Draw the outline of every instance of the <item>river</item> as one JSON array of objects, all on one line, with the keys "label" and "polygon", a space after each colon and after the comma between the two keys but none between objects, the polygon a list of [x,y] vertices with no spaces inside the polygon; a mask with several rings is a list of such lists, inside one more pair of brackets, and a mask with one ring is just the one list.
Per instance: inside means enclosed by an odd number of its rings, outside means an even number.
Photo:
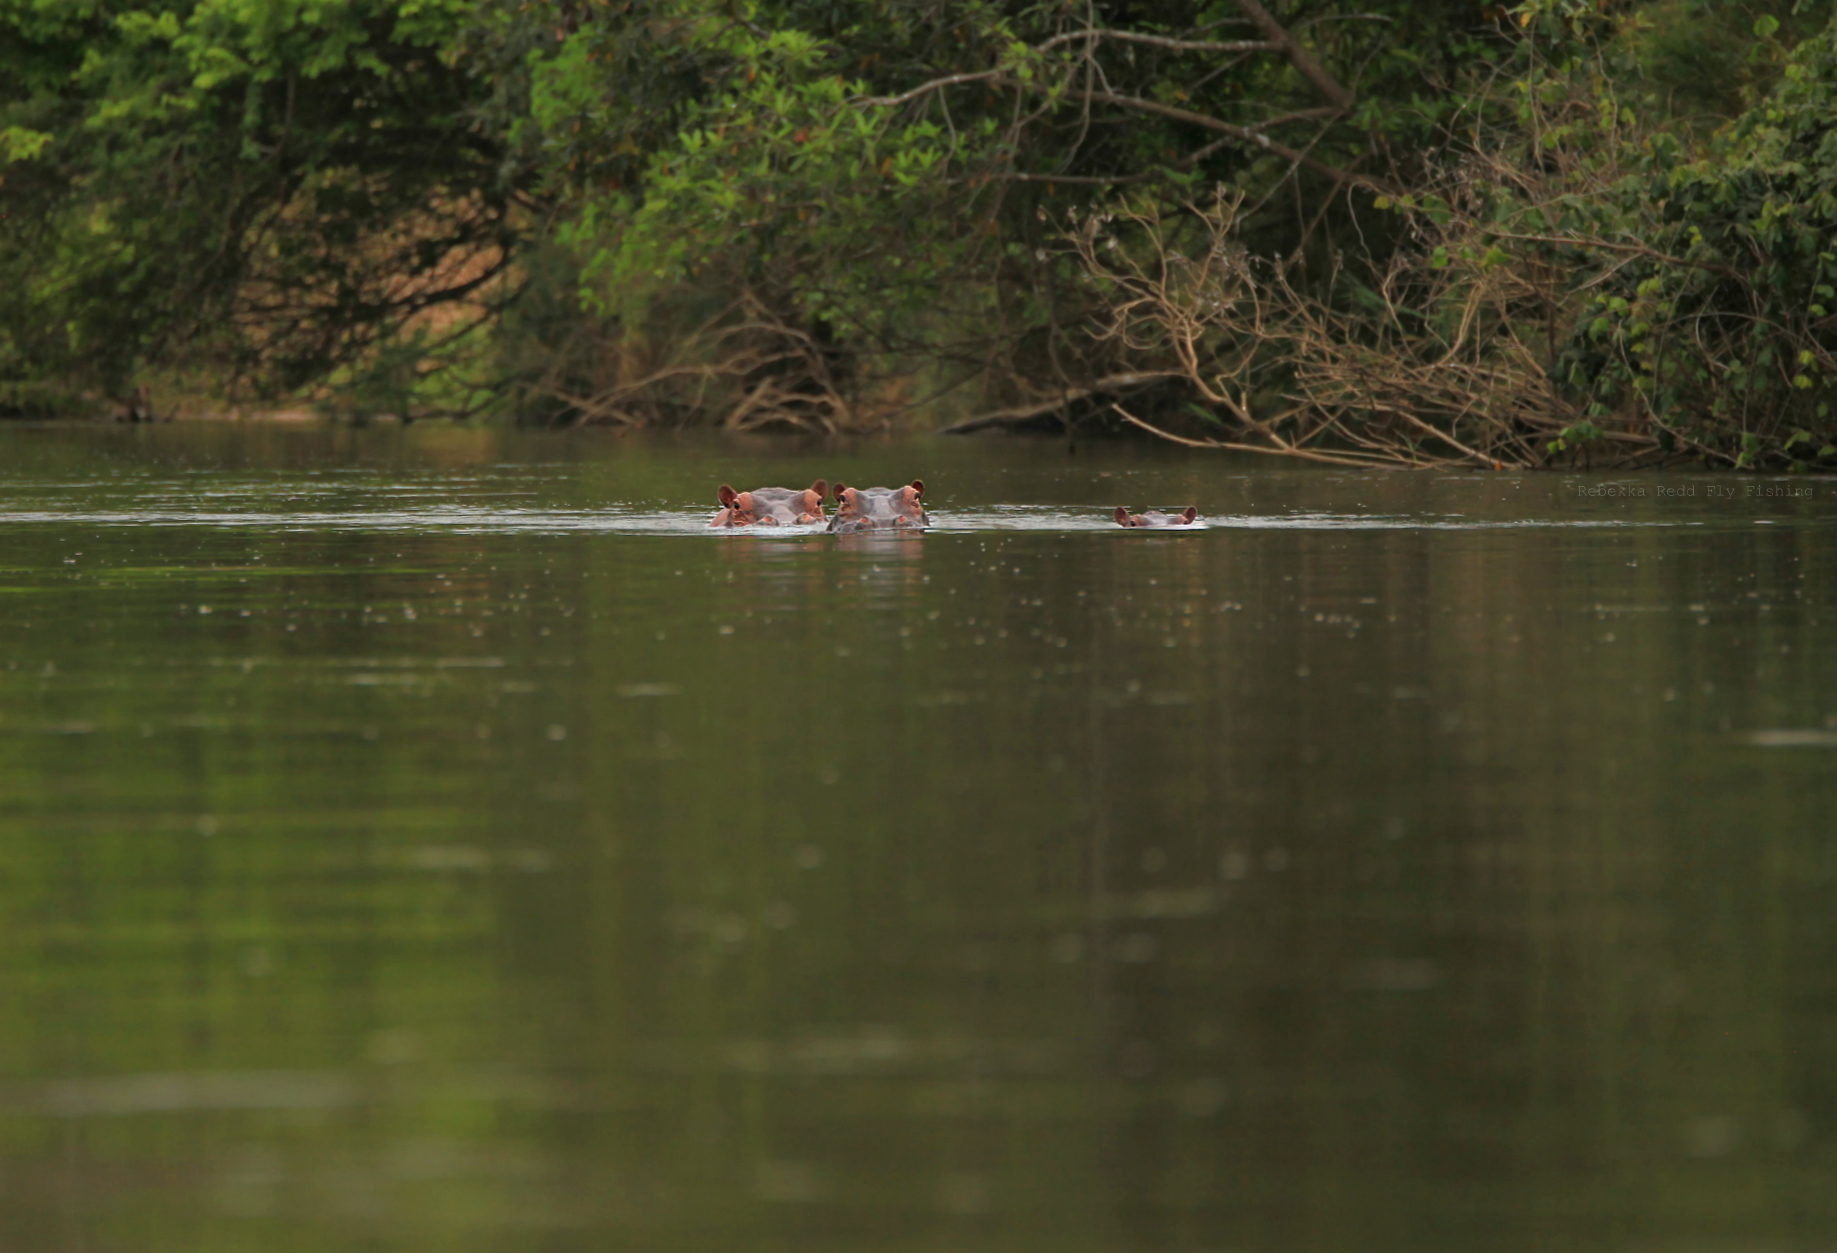
[{"label": "river", "polygon": [[[1837,483],[1706,475],[1359,474],[1142,447],[916,439],[834,446],[433,427],[354,430],[182,426],[0,428],[0,1248],[11,1250],[605,1250],[1366,1251],[1828,1249],[1837,1221]],[[919,537],[709,533],[717,484],[802,486],[819,476],[861,485],[924,479],[935,528]],[[1195,504],[1192,530],[1124,532],[1109,511]]]}]

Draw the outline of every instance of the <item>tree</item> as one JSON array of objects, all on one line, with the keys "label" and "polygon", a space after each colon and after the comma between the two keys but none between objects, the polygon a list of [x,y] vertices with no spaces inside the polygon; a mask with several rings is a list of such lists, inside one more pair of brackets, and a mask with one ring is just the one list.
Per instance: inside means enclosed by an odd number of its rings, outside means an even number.
[{"label": "tree", "polygon": [[[1423,92],[1498,57],[1505,44],[1465,3],[1302,4],[1274,16],[1255,0],[1189,0],[1171,5],[952,2],[843,5],[802,0],[746,4],[685,0],[639,7],[558,2],[550,12],[565,38],[535,65],[532,118],[551,154],[549,194],[572,210],[560,236],[580,259],[587,302],[627,333],[675,307],[682,325],[746,327],[786,345],[780,353],[746,341],[746,361],[819,375],[779,391],[812,399],[875,356],[977,367],[1022,396],[1090,387],[1080,327],[1092,305],[1062,244],[1067,212],[1130,188],[1175,205],[1222,182],[1252,195],[1242,226],[1256,246],[1291,252],[1361,223],[1382,234],[1389,226],[1346,193],[1398,184],[1457,102]],[[637,381],[707,377],[681,360],[637,372]],[[845,402],[792,409],[791,420],[831,426]],[[751,414],[758,377],[742,369],[733,414]]]},{"label": "tree", "polygon": [[502,58],[486,51],[491,15],[473,0],[186,0],[104,7],[87,0],[7,0],[0,10],[0,173],[7,237],[0,251],[0,281],[13,296],[0,311],[0,380],[68,379],[119,394],[148,369],[190,363],[228,370],[278,390],[321,379],[432,307],[478,296],[503,272],[517,246],[517,170],[504,135],[485,123],[497,88],[484,70]]}]

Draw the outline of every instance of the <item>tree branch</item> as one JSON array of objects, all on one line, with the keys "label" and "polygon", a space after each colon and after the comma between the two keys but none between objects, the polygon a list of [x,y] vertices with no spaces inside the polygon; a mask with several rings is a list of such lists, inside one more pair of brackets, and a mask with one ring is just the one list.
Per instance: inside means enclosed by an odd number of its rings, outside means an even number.
[{"label": "tree branch", "polygon": [[896,106],[952,85],[985,81],[1001,78],[1005,71],[998,69],[986,71],[951,75],[932,80],[901,94],[892,96],[859,98],[852,102],[858,107],[889,107]]},{"label": "tree branch", "polygon": [[1096,380],[1087,386],[1064,391],[1058,397],[1028,404],[986,412],[938,429],[935,434],[967,434],[993,427],[1014,425],[1067,409],[1073,403],[1099,393],[1133,389],[1156,381],[1185,377],[1177,371],[1147,371],[1107,376]]},{"label": "tree branch", "polygon": [[1042,52],[1056,46],[1081,40],[1105,39],[1164,48],[1177,51],[1225,53],[1242,53],[1262,51],[1286,51],[1287,44],[1272,40],[1257,40],[1222,42],[1185,40],[1125,31],[1093,28],[1054,36],[1039,45],[1036,50]]},{"label": "tree branch", "polygon": [[1162,439],[1186,447],[1235,451],[1294,457],[1334,465],[1360,467],[1391,467],[1397,463],[1391,459],[1353,453],[1325,453],[1277,440],[1277,448],[1226,441],[1189,439],[1149,424],[1124,410],[1117,404],[1111,408],[1128,423]]},{"label": "tree branch", "polygon": [[1093,101],[1167,117],[1227,135],[1245,144],[1261,148],[1339,182],[1349,182],[1369,187],[1384,194],[1394,196],[1403,194],[1402,189],[1386,180],[1333,166],[1299,150],[1272,140],[1258,130],[1235,125],[1207,115],[1165,105],[1139,97],[1121,96],[1106,92],[1074,92],[1069,94]]},{"label": "tree branch", "polygon": [[1238,6],[1264,34],[1266,38],[1286,54],[1291,63],[1332,104],[1341,111],[1349,111],[1354,105],[1354,95],[1330,75],[1313,55],[1256,0],[1236,0]]},{"label": "tree branch", "polygon": [[1163,170],[1154,169],[1131,174],[1112,176],[1086,176],[1043,174],[1012,172],[978,176],[984,181],[1005,181],[1079,185],[1107,186],[1148,181],[1165,176]]},{"label": "tree branch", "polygon": [[1642,244],[1621,243],[1593,237],[1532,234],[1509,232],[1481,223],[1476,227],[1491,237],[1518,241],[1566,246],[1582,249],[1593,248],[1630,254],[1685,268],[1692,268],[1734,279],[1742,277],[1732,267],[1676,257]]}]

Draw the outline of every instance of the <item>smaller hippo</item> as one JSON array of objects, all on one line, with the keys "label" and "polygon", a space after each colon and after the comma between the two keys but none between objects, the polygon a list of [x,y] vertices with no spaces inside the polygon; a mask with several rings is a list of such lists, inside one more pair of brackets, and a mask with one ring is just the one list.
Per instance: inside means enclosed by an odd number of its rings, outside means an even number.
[{"label": "smaller hippo", "polygon": [[1188,506],[1183,512],[1176,514],[1168,514],[1152,510],[1139,515],[1130,514],[1126,508],[1118,506],[1115,512],[1115,521],[1123,527],[1145,527],[1149,528],[1188,525],[1193,523],[1198,516],[1198,512],[1195,506]]},{"label": "smaller hippo", "polygon": [[718,496],[722,509],[711,519],[710,527],[779,526],[799,525],[825,521],[823,501],[828,489],[827,480],[817,479],[809,489],[761,488],[746,492],[736,492],[727,484],[720,485]]},{"label": "smaller hippo", "polygon": [[855,489],[838,482],[833,489],[838,507],[828,526],[828,531],[842,533],[883,529],[917,529],[929,526],[931,520],[921,505],[924,483],[915,479],[911,484],[894,489],[876,487]]}]

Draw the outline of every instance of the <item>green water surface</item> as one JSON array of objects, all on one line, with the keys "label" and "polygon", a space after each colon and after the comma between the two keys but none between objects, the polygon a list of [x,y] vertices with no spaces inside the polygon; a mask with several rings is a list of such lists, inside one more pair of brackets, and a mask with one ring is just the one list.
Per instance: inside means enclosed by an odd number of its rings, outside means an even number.
[{"label": "green water surface", "polygon": [[[769,1250],[1106,1251],[1831,1250],[1837,1232],[1837,485],[1804,479],[1358,474],[1182,457],[1157,449],[939,440],[841,446],[650,441],[445,428],[338,431],[208,427],[0,429],[0,1250]],[[925,479],[935,530],[903,538],[708,534],[717,484],[802,486],[819,475],[862,485]],[[1108,511],[1195,504],[1210,524],[1187,533],[1122,532]]]}]

